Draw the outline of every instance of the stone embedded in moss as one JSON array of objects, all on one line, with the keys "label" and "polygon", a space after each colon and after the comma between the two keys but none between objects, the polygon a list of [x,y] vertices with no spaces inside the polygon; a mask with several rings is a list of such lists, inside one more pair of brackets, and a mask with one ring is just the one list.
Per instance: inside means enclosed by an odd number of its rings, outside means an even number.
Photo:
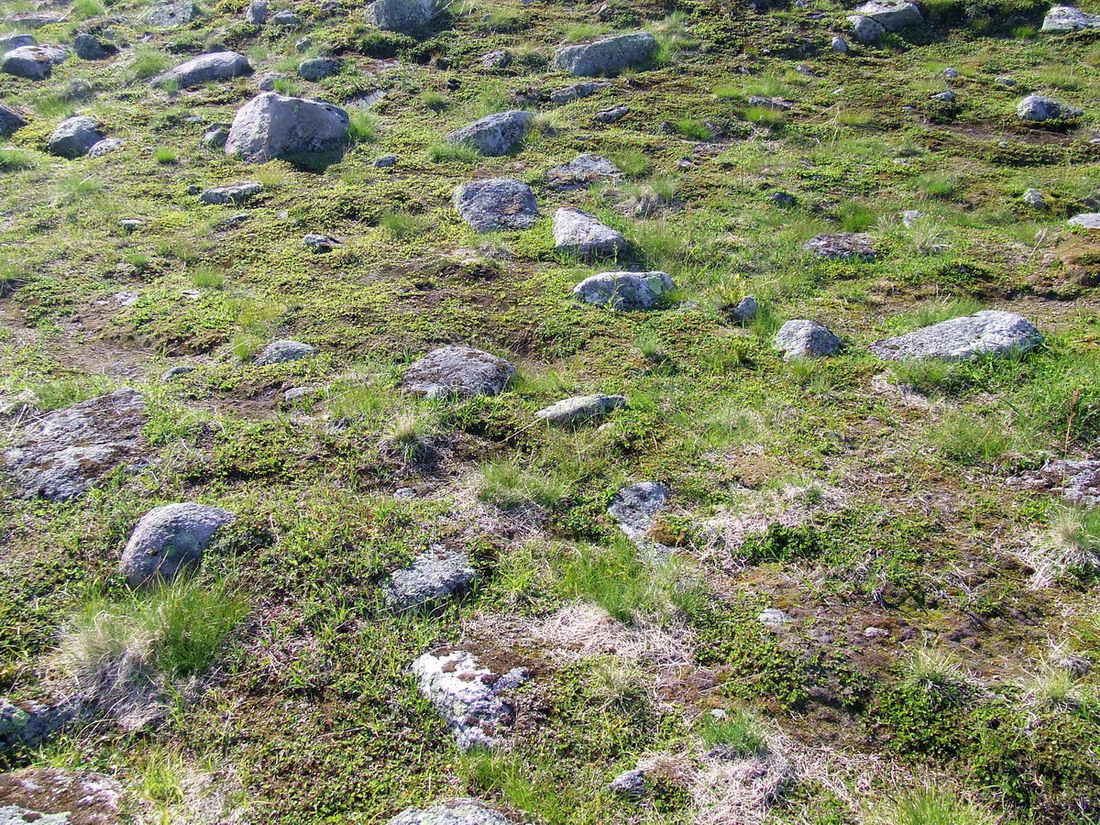
[{"label": "stone embedded in moss", "polygon": [[653,58],[657,50],[657,42],[654,36],[647,32],[635,32],[598,39],[590,43],[561,47],[556,50],[553,59],[553,67],[568,71],[577,76],[591,76],[615,73],[627,68],[642,66]]}]

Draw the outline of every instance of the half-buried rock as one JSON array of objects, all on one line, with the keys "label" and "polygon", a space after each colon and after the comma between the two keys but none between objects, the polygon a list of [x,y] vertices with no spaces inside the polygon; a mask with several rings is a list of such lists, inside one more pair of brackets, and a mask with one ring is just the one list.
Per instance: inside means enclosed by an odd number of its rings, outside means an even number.
[{"label": "half-buried rock", "polygon": [[95,145],[106,138],[106,134],[101,130],[98,123],[94,118],[85,116],[75,116],[62,121],[54,131],[49,140],[49,149],[52,154],[71,159],[86,155]]},{"label": "half-buried rock", "polygon": [[854,10],[855,14],[870,18],[880,24],[888,31],[899,31],[906,28],[923,24],[924,18],[917,4],[906,0],[872,0],[861,5]]},{"label": "half-buried rock", "polygon": [[780,351],[786,361],[803,358],[814,358],[830,356],[839,353],[842,347],[840,339],[822,325],[808,319],[797,319],[786,322],[780,329],[773,340],[774,347]]},{"label": "half-buried rock", "polygon": [[404,612],[436,604],[466,593],[477,578],[477,572],[466,554],[442,547],[432,547],[417,557],[410,566],[394,573],[385,588],[386,605],[396,612]]},{"label": "half-buried rock", "polygon": [[26,120],[16,111],[4,105],[0,105],[0,137],[7,137],[26,125]]},{"label": "half-buried rock", "polygon": [[474,348],[463,346],[447,346],[433,351],[413,363],[407,370],[402,383],[403,388],[408,392],[432,399],[454,397],[492,396],[501,393],[516,372],[514,365],[504,359]]},{"label": "half-buried rock", "polygon": [[1030,122],[1041,122],[1051,120],[1073,120],[1079,118],[1083,115],[1083,111],[1079,108],[1059,102],[1049,97],[1038,94],[1032,94],[1022,99],[1018,104],[1016,110],[1017,117],[1022,120]]},{"label": "half-buried rock", "polygon": [[538,218],[538,208],[534,194],[528,185],[512,179],[496,178],[471,182],[460,186],[455,192],[453,200],[459,215],[477,232],[486,232],[529,229]]},{"label": "half-buried rock", "polygon": [[596,154],[583,154],[568,163],[554,167],[548,171],[547,176],[550,186],[557,189],[566,189],[583,188],[604,180],[614,180],[621,177],[621,173],[610,159]]},{"label": "half-buried rock", "polygon": [[475,799],[469,798],[459,798],[422,809],[411,808],[407,809],[389,821],[388,825],[515,825],[514,821],[497,810]]},{"label": "half-buried rock", "polygon": [[1100,230],[1100,213],[1081,213],[1069,219],[1068,225],[1091,230]]},{"label": "half-buried rock", "polygon": [[155,508],[142,517],[123,551],[120,570],[132,587],[144,586],[155,580],[171,581],[187,569],[197,567],[201,562],[203,553],[213,540],[218,530],[234,520],[234,514],[222,509],[189,502],[165,505]]},{"label": "half-buried rock", "polygon": [[209,205],[240,205],[246,203],[263,190],[263,186],[258,182],[250,181],[223,187],[214,187],[203,191],[200,195],[200,202]]},{"label": "half-buried rock", "polygon": [[859,233],[828,233],[815,236],[804,245],[807,250],[818,256],[838,260],[860,260],[869,262],[875,260],[876,254],[868,235]]},{"label": "half-buried rock", "polygon": [[447,135],[447,141],[453,145],[466,144],[473,146],[481,155],[493,157],[507,155],[516,149],[528,133],[534,121],[534,116],[529,112],[521,110],[511,110],[486,116]]},{"label": "half-buried rock", "polygon": [[292,340],[284,339],[273,342],[265,347],[256,357],[253,363],[258,366],[263,366],[300,360],[314,354],[316,350],[312,345]]},{"label": "half-buried rock", "polygon": [[1059,5],[1051,8],[1045,17],[1042,27],[1042,31],[1053,32],[1064,32],[1087,29],[1100,29],[1100,14],[1091,14],[1071,6]]},{"label": "half-buried rock", "polygon": [[618,311],[635,311],[652,309],[658,306],[667,294],[674,289],[674,284],[669,274],[659,271],[648,272],[612,272],[595,275],[584,280],[575,286],[573,290],[574,296],[583,302],[612,309]]},{"label": "half-buried rock", "polygon": [[550,424],[560,426],[567,426],[605,415],[626,403],[625,397],[618,395],[593,394],[595,395],[577,396],[557,402],[536,412],[534,416]]},{"label": "half-buried rock", "polygon": [[4,462],[12,472],[18,492],[25,497],[41,496],[51,500],[68,500],[82,495],[95,480],[121,465],[141,460],[149,449],[141,433],[147,419],[145,398],[133,389],[123,388],[116,391],[46,415],[29,424],[16,434],[12,447],[4,453]]},{"label": "half-buried rock", "polygon": [[46,45],[34,45],[19,47],[5,53],[0,61],[0,71],[18,77],[34,80],[43,80],[51,76],[53,67],[65,60],[67,53],[63,48]]},{"label": "half-buried rock", "polygon": [[568,71],[577,76],[591,76],[615,73],[629,67],[641,67],[651,59],[657,51],[657,42],[653,35],[647,32],[637,32],[602,38],[590,43],[561,47],[554,52],[553,67]]},{"label": "half-buried rock", "polygon": [[575,208],[562,207],[554,215],[553,234],[557,251],[585,258],[613,257],[626,250],[628,244],[624,236],[618,231],[602,223],[592,214]]},{"label": "half-buried rock", "polygon": [[252,99],[239,110],[234,119],[224,148],[227,155],[237,155],[247,162],[264,163],[276,158],[342,152],[349,140],[349,117],[346,111],[333,105],[319,101],[283,96],[273,92],[265,92]]},{"label": "half-buried rock", "polygon": [[886,360],[897,360],[930,358],[953,361],[972,359],[983,355],[1002,356],[1029,351],[1039,346],[1043,340],[1042,334],[1024,318],[1013,313],[988,309],[969,316],[953,319],[871,344],[870,349],[875,355]]},{"label": "half-buried rock", "polygon": [[503,675],[481,665],[476,656],[466,651],[458,650],[450,653],[425,653],[414,662],[412,669],[418,680],[421,693],[431,701],[452,730],[460,748],[467,751],[475,747],[496,747],[501,744],[500,735],[514,720],[514,708],[500,696],[526,682],[527,674],[525,668],[514,668]]},{"label": "half-buried rock", "polygon": [[175,67],[154,78],[151,85],[162,86],[175,84],[184,89],[200,86],[209,82],[228,80],[253,74],[253,69],[247,58],[243,55],[232,51],[221,51],[198,56]]},{"label": "half-buried rock", "polygon": [[412,33],[427,26],[435,12],[436,0],[377,0],[367,8],[367,22],[372,23],[382,29],[407,34]]},{"label": "half-buried rock", "polygon": [[33,768],[0,775],[0,822],[4,825],[20,825],[34,823],[41,825],[122,825],[124,790],[113,778],[102,774],[53,768]]}]

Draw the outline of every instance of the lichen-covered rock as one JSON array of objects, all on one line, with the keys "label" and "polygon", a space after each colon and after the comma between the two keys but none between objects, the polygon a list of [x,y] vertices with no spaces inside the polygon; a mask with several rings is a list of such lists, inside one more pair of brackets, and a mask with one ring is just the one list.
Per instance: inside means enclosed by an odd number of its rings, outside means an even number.
[{"label": "lichen-covered rock", "polygon": [[209,205],[241,205],[252,199],[256,195],[263,190],[262,184],[255,182],[245,182],[224,187],[215,187],[204,190],[200,195],[200,202]]},{"label": "lichen-covered rock", "polygon": [[43,80],[51,76],[54,66],[64,61],[67,55],[66,51],[62,48],[47,45],[20,46],[5,53],[0,61],[0,71],[18,77],[34,80]]},{"label": "lichen-covered rock", "polygon": [[431,701],[452,730],[461,749],[468,750],[479,746],[492,748],[499,746],[501,733],[514,722],[514,708],[500,696],[507,691],[513,690],[527,679],[526,669],[516,667],[505,674],[498,674],[481,665],[476,656],[466,651],[459,650],[454,652],[437,654],[427,653],[415,660],[412,670],[418,680],[421,693]]},{"label": "lichen-covered rock", "polygon": [[219,51],[198,56],[179,65],[165,72],[153,79],[152,85],[161,86],[176,84],[183,89],[193,88],[209,82],[228,80],[253,74],[253,68],[245,56],[233,51]]},{"label": "lichen-covered rock", "polygon": [[856,259],[870,262],[875,260],[876,255],[869,236],[858,233],[829,233],[816,236],[806,243],[805,248],[814,254],[825,258],[842,260],[851,259]]},{"label": "lichen-covered rock", "polygon": [[985,310],[970,316],[955,318],[902,335],[876,342],[869,347],[875,355],[886,360],[896,360],[930,358],[955,361],[972,359],[981,355],[1003,356],[1032,350],[1043,342],[1042,334],[1022,316],[1003,311]]},{"label": "lichen-covered rock", "polygon": [[143,458],[148,448],[141,431],[148,421],[144,396],[132,389],[123,388],[116,391],[46,415],[25,426],[16,435],[12,447],[4,453],[5,463],[13,474],[18,491],[24,497],[41,496],[51,500],[67,500],[82,495],[96,479],[119,466]]},{"label": "lichen-covered rock", "polygon": [[556,50],[553,57],[553,66],[579,76],[591,76],[615,73],[629,67],[640,67],[652,59],[657,49],[657,42],[653,35],[647,32],[636,32],[602,38],[590,43],[561,47]]},{"label": "lichen-covered rock", "polygon": [[1032,94],[1021,100],[1017,106],[1016,113],[1021,120],[1032,122],[1041,122],[1051,120],[1071,120],[1079,118],[1083,115],[1083,111],[1076,107],[1060,103],[1049,97],[1037,94]]},{"label": "lichen-covered rock", "polygon": [[4,105],[0,105],[0,137],[5,137],[10,135],[21,128],[26,125],[26,120],[16,111]]},{"label": "lichen-covered rock", "polygon": [[272,342],[266,346],[256,357],[253,363],[258,366],[262,366],[300,360],[314,354],[316,350],[313,346],[301,342],[285,339]]},{"label": "lichen-covered rock", "polygon": [[513,110],[488,115],[447,135],[447,141],[452,144],[468,144],[476,148],[481,155],[492,157],[503,156],[515,150],[526,136],[534,122],[534,116],[529,112],[521,110]]},{"label": "lichen-covered rock", "polygon": [[415,33],[429,24],[435,12],[435,0],[377,0],[368,9],[367,20],[382,29],[407,34]]},{"label": "lichen-covered rock", "polygon": [[583,154],[568,163],[551,168],[547,174],[548,181],[551,187],[558,189],[569,189],[582,188],[601,181],[618,179],[622,175],[613,162],[607,158],[596,154]]},{"label": "lichen-covered rock", "polygon": [[840,339],[823,326],[813,321],[804,319],[797,319],[786,322],[774,337],[773,346],[783,354],[784,360],[789,361],[798,358],[814,358],[830,356],[840,352],[842,345]]},{"label": "lichen-covered rock", "polygon": [[408,392],[431,398],[490,396],[499,394],[505,388],[517,371],[509,361],[480,350],[464,346],[449,346],[434,350],[413,363],[407,370],[402,383],[403,388]]},{"label": "lichen-covered rock", "polygon": [[1100,505],[1100,460],[1092,459],[1072,460],[1052,459],[1038,470],[1025,473],[1008,479],[1007,483],[1012,486],[1039,492],[1048,492],[1059,495],[1072,504],[1084,507],[1092,507]]},{"label": "lichen-covered rock", "polygon": [[460,798],[422,809],[407,809],[389,821],[388,825],[514,825],[513,821],[502,813],[477,800],[469,798]]},{"label": "lichen-covered rock", "polygon": [[614,257],[627,249],[628,243],[622,233],[602,223],[592,214],[575,208],[563,207],[555,213],[553,224],[553,233],[556,251],[579,256],[585,258]]},{"label": "lichen-covered rock", "polygon": [[585,279],[574,287],[573,292],[575,297],[586,303],[609,308],[618,311],[635,311],[652,309],[659,305],[667,293],[674,289],[674,283],[667,273],[656,271],[649,272],[612,272],[595,275]]},{"label": "lichen-covered rock", "polygon": [[550,102],[555,105],[564,105],[575,100],[590,96],[603,89],[611,87],[612,83],[608,81],[585,81],[568,86],[550,93],[549,98]]},{"label": "lichen-covered rock", "polygon": [[535,413],[535,417],[553,425],[566,426],[605,415],[626,403],[625,396],[615,395],[594,394],[568,398],[541,409]]},{"label": "lichen-covered rock", "polygon": [[75,116],[62,121],[54,131],[49,140],[49,149],[52,154],[71,159],[86,155],[98,143],[106,137],[105,133],[101,130],[98,123],[94,118],[86,116]]},{"label": "lichen-covered rock", "polygon": [[658,514],[665,508],[669,494],[669,488],[663,483],[646,481],[634,484],[620,489],[616,494],[607,512],[617,522],[624,533],[633,540],[637,540],[645,536],[652,527]]},{"label": "lichen-covered rock", "polygon": [[518,181],[504,178],[495,178],[471,182],[458,187],[454,195],[454,204],[461,218],[477,232],[486,232],[529,229],[538,218],[538,206],[533,192],[529,186]]},{"label": "lichen-covered rock", "polygon": [[88,151],[86,155],[90,158],[96,158],[123,147],[125,142],[118,138],[108,137],[95,143]]},{"label": "lichen-covered rock", "polygon": [[859,42],[866,45],[876,44],[886,33],[886,28],[880,23],[872,18],[860,15],[850,15],[848,20],[852,27],[852,35]]},{"label": "lichen-covered rock", "polygon": [[172,581],[181,573],[200,564],[205,550],[213,540],[219,529],[232,522],[235,516],[227,510],[189,502],[161,506],[149,511],[141,518],[122,553],[120,571],[132,587],[144,586],[155,580]]},{"label": "lichen-covered rock", "polygon": [[1054,32],[1065,32],[1079,30],[1100,28],[1100,14],[1091,14],[1071,6],[1063,5],[1052,7],[1045,16],[1041,31]]},{"label": "lichen-covered rock", "polygon": [[123,821],[123,789],[114,779],[102,774],[53,768],[35,768],[0,774],[0,824],[5,825],[24,825],[31,822],[40,825],[120,825]]},{"label": "lichen-covered rock", "polygon": [[241,107],[234,118],[224,149],[226,154],[238,156],[250,163],[264,163],[276,158],[306,154],[338,152],[345,148],[349,139],[349,118],[347,112],[326,102],[283,96],[273,92],[263,92]]},{"label": "lichen-covered rock", "polygon": [[477,579],[477,572],[466,554],[441,547],[433,547],[418,556],[410,566],[393,573],[385,589],[386,605],[396,612],[403,612],[442,602],[465,593]]},{"label": "lichen-covered rock", "polygon": [[167,29],[176,28],[188,24],[200,16],[199,9],[192,0],[173,0],[175,1],[156,4],[145,16],[145,23],[150,26]]},{"label": "lichen-covered rock", "polygon": [[[0,696],[0,755],[20,746],[32,748],[44,743],[58,733],[64,725],[75,718],[77,714],[76,704],[65,703],[52,707],[32,702],[13,702]],[[0,796],[0,804],[4,800]]]},{"label": "lichen-covered rock", "polygon": [[298,67],[296,72],[299,77],[310,82],[316,82],[339,72],[342,66],[341,61],[331,58],[318,57],[303,61]]},{"label": "lichen-covered rock", "polygon": [[906,0],[872,0],[861,5],[854,10],[856,14],[869,18],[879,23],[889,31],[899,31],[908,27],[921,25],[925,20],[917,4]]},{"label": "lichen-covered rock", "polygon": [[1070,218],[1068,222],[1069,226],[1074,226],[1092,230],[1100,230],[1100,213],[1083,213]]}]

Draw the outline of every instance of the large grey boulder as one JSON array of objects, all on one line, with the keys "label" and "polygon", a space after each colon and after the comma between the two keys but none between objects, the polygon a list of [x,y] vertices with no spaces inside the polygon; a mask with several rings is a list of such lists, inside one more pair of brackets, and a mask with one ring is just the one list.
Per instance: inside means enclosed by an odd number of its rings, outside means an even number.
[{"label": "large grey boulder", "polygon": [[804,245],[807,250],[820,257],[839,260],[845,260],[856,259],[869,262],[875,260],[876,255],[869,236],[861,233],[829,233],[816,236]]},{"label": "large grey boulder", "polygon": [[563,207],[554,214],[553,233],[556,251],[579,256],[583,258],[613,257],[626,250],[628,243],[622,233],[602,223],[592,214],[575,208]]},{"label": "large grey boulder", "polygon": [[1082,213],[1069,219],[1068,224],[1070,225],[1092,230],[1100,230],[1100,213]]},{"label": "large grey boulder", "polygon": [[973,315],[952,319],[905,334],[876,342],[869,347],[875,355],[886,360],[896,360],[930,358],[955,361],[972,359],[981,355],[1003,356],[1033,349],[1042,343],[1043,335],[1023,317],[1005,311],[985,310]]},{"label": "large grey boulder", "polygon": [[176,28],[188,24],[200,16],[199,9],[192,0],[170,0],[170,2],[163,2],[156,5],[146,14],[144,20],[147,25],[167,29]]},{"label": "large grey boulder", "polygon": [[409,808],[390,820],[388,825],[514,825],[513,821],[502,813],[475,799],[469,798],[460,798],[422,809]]},{"label": "large grey boulder", "polygon": [[245,56],[234,51],[221,51],[201,55],[185,62],[163,73],[152,80],[152,85],[161,86],[175,84],[184,89],[200,86],[208,82],[228,80],[253,74],[253,68]]},{"label": "large grey boulder", "polygon": [[649,310],[657,306],[666,294],[674,288],[674,283],[667,273],[656,271],[648,272],[612,272],[595,275],[585,279],[574,287],[573,292],[575,297],[586,303],[605,307],[619,311]]},{"label": "large grey boulder", "polygon": [[477,578],[477,572],[466,554],[441,547],[432,547],[417,557],[410,566],[393,573],[385,588],[386,605],[396,612],[403,612],[442,602],[461,595],[469,589]]},{"label": "large grey boulder", "polygon": [[124,795],[122,786],[110,777],[102,774],[53,768],[32,768],[0,775],[0,825],[24,825],[28,823],[43,825],[122,825]]},{"label": "large grey boulder", "polygon": [[120,570],[132,588],[149,584],[156,580],[171,581],[189,568],[197,567],[201,562],[203,554],[220,528],[232,522],[236,516],[226,510],[190,502],[160,506],[149,511],[139,521],[122,554]]},{"label": "large grey boulder", "polygon": [[1081,117],[1084,113],[1081,109],[1065,104],[1060,103],[1049,97],[1037,94],[1032,94],[1021,100],[1017,106],[1016,113],[1021,120],[1036,122],[1059,119],[1070,120]]},{"label": "large grey boulder", "polygon": [[579,76],[591,76],[615,73],[629,67],[639,67],[648,62],[657,51],[657,42],[653,35],[647,32],[635,32],[600,39],[590,43],[561,47],[556,50],[553,57],[553,66]]},{"label": "large grey boulder", "polygon": [[605,415],[626,403],[625,397],[620,395],[593,394],[595,395],[576,396],[559,401],[536,412],[535,417],[552,425],[567,426]]},{"label": "large grey boulder", "polygon": [[421,693],[431,701],[453,732],[460,748],[467,751],[475,747],[497,747],[501,744],[500,735],[514,720],[514,709],[501,695],[516,688],[527,679],[525,668],[515,668],[504,674],[499,674],[482,665],[476,656],[467,651],[457,650],[449,653],[425,653],[413,663],[412,670],[418,680]]},{"label": "large grey boulder", "polygon": [[605,157],[594,154],[583,154],[568,163],[551,168],[547,174],[549,185],[556,189],[570,189],[583,188],[600,181],[618,179],[622,175],[612,161]]},{"label": "large grey boulder", "polygon": [[925,21],[917,4],[906,0],[872,0],[861,5],[854,10],[855,14],[869,18],[879,23],[889,31],[899,31],[905,28],[920,25]]},{"label": "large grey boulder", "polygon": [[462,185],[456,189],[453,200],[459,216],[476,231],[483,233],[487,232],[530,229],[538,218],[538,207],[533,191],[526,184],[512,179],[497,178],[476,181]]},{"label": "large grey boulder", "polygon": [[431,398],[491,396],[501,393],[517,371],[509,361],[481,350],[464,346],[448,346],[434,350],[413,363],[406,372],[402,384],[407,392]]},{"label": "large grey boulder", "polygon": [[773,340],[774,347],[783,354],[784,360],[789,361],[798,358],[814,358],[830,356],[839,353],[842,347],[841,341],[825,327],[813,321],[804,319],[797,319],[786,322],[780,329]]},{"label": "large grey boulder", "polygon": [[18,77],[34,80],[43,80],[50,77],[54,66],[64,61],[68,54],[63,48],[47,45],[35,45],[15,48],[5,53],[0,61],[0,71]]},{"label": "large grey boulder", "polygon": [[281,339],[268,344],[255,358],[253,362],[255,366],[263,366],[300,360],[313,355],[316,351],[314,347],[305,343],[287,339]]},{"label": "large grey boulder", "polygon": [[368,9],[367,20],[382,29],[406,34],[410,34],[426,27],[430,22],[435,12],[435,0],[377,0]]},{"label": "large grey boulder", "polygon": [[1054,32],[1063,32],[1087,29],[1100,28],[1100,14],[1090,14],[1071,6],[1053,6],[1045,16],[1041,31]]},{"label": "large grey boulder", "polygon": [[11,447],[4,454],[4,461],[13,474],[18,493],[24,497],[41,496],[51,500],[68,500],[82,495],[96,479],[123,464],[135,462],[144,457],[148,449],[141,430],[148,421],[144,396],[132,389],[122,389],[43,416],[31,422],[16,434]]},{"label": "large grey boulder", "polygon": [[853,37],[859,42],[866,45],[876,44],[886,33],[886,27],[872,18],[860,15],[850,15],[848,20],[852,27]]},{"label": "large grey boulder", "polygon": [[474,146],[481,155],[493,157],[502,156],[515,150],[528,133],[534,121],[533,113],[521,110],[512,110],[486,116],[447,135],[446,140],[452,144],[468,144]]},{"label": "large grey boulder", "polygon": [[324,153],[343,150],[349,141],[349,118],[347,112],[336,106],[319,101],[283,96],[273,92],[266,92],[258,95],[242,107],[234,117],[224,149],[226,154],[239,156],[247,162],[262,163],[281,157],[311,153]]},{"label": "large grey boulder", "polygon": [[26,120],[18,113],[14,110],[4,105],[0,105],[0,137],[5,137],[10,135],[19,129],[26,125]]},{"label": "large grey boulder", "polygon": [[76,158],[87,154],[91,148],[107,137],[94,118],[85,116],[75,116],[65,120],[55,129],[50,138],[48,146],[51,153],[66,158]]}]

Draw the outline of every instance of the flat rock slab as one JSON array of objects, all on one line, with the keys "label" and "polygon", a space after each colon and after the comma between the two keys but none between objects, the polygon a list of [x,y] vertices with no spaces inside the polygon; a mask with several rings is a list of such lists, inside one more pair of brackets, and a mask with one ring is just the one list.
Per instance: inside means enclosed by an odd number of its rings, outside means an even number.
[{"label": "flat rock slab", "polygon": [[408,392],[430,398],[489,396],[497,395],[505,388],[516,372],[514,365],[504,359],[474,348],[462,346],[449,346],[434,350],[412,364],[407,370],[402,383],[403,388]]},{"label": "flat rock slab", "polygon": [[175,83],[182,89],[197,87],[209,82],[228,80],[253,74],[253,68],[245,56],[234,51],[221,51],[198,56],[175,67],[154,78],[152,85],[163,86]]},{"label": "flat rock slab", "polygon": [[148,446],[141,432],[148,419],[144,397],[133,389],[123,388],[116,391],[46,415],[28,424],[16,435],[13,446],[4,453],[4,461],[12,473],[19,493],[24,497],[40,496],[57,501],[75,498],[83,494],[95,480],[123,464],[137,461],[147,454]]},{"label": "flat rock slab", "polygon": [[842,347],[841,340],[825,327],[813,321],[804,319],[797,319],[785,322],[774,338],[773,344],[782,354],[785,360],[789,361],[798,358],[814,358],[830,356],[839,353]]},{"label": "flat rock slab", "polygon": [[471,798],[460,798],[422,809],[407,809],[389,821],[388,825],[515,825],[512,820],[499,811]]},{"label": "flat rock slab", "polygon": [[553,233],[556,251],[579,256],[583,258],[613,257],[627,250],[628,243],[622,233],[600,222],[596,216],[582,210],[564,206],[555,213],[553,223]]},{"label": "flat rock slab", "polygon": [[568,398],[548,406],[536,412],[535,417],[552,425],[567,426],[605,415],[626,403],[625,396],[615,395],[594,394]]},{"label": "flat rock slab", "polygon": [[265,347],[254,359],[254,365],[260,366],[297,361],[315,354],[316,349],[307,343],[284,339],[273,342]]},{"label": "flat rock slab", "polygon": [[214,187],[203,191],[200,195],[200,202],[209,205],[240,205],[246,203],[263,190],[262,184],[255,182],[245,182],[224,187]]},{"label": "flat rock slab", "polygon": [[583,302],[612,309],[618,311],[635,311],[652,309],[659,305],[665,295],[674,288],[674,283],[667,273],[656,271],[646,272],[615,272],[603,273],[586,278],[574,287],[573,292],[574,296]]},{"label": "flat rock slab", "polygon": [[239,109],[231,125],[224,151],[252,163],[262,163],[281,157],[338,152],[346,148],[349,138],[349,116],[345,110],[325,102],[284,96],[271,92],[263,92]]},{"label": "flat rock slab", "polygon": [[918,6],[914,3],[907,0],[873,0],[859,6],[854,10],[856,14],[873,19],[889,31],[899,31],[905,28],[923,24],[924,18]]},{"label": "flat rock slab", "polygon": [[817,256],[840,260],[849,260],[856,259],[869,262],[875,260],[876,255],[869,236],[861,233],[829,233],[816,236],[806,243],[805,248]]},{"label": "flat rock slab", "polygon": [[657,50],[657,42],[653,35],[647,32],[635,32],[600,39],[590,43],[561,47],[554,52],[553,63],[555,68],[568,71],[577,76],[591,76],[615,73],[629,67],[639,67],[651,60]]},{"label": "flat rock slab", "polygon": [[1091,14],[1070,6],[1053,6],[1045,16],[1041,31],[1054,32],[1065,32],[1079,30],[1100,28],[1100,14]]},{"label": "flat rock slab", "polygon": [[622,531],[634,541],[644,537],[652,527],[658,514],[666,507],[669,494],[669,488],[663,483],[646,481],[634,484],[620,489],[615,495],[607,512],[619,525]]},{"label": "flat rock slab", "polygon": [[1066,500],[1076,505],[1091,507],[1100,504],[1100,460],[1091,459],[1077,460],[1054,459],[1047,462],[1041,469],[1024,473],[1008,479],[1007,483],[1011,486],[1038,492],[1048,492],[1059,494]]},{"label": "flat rock slab", "polygon": [[145,514],[138,523],[122,554],[120,570],[131,587],[145,586],[155,580],[172,581],[181,573],[200,564],[204,552],[220,529],[234,520],[235,516],[229,511],[192,502],[184,502],[157,507]]},{"label": "flat rock slab", "polygon": [[615,180],[621,177],[621,173],[610,159],[596,154],[583,154],[568,163],[551,168],[547,174],[548,181],[551,187],[561,190],[583,188],[604,180]]},{"label": "flat rock slab", "polygon": [[50,77],[54,66],[64,61],[67,55],[66,51],[59,47],[44,45],[36,45],[19,47],[5,53],[0,61],[0,71],[20,78],[35,80],[43,80]]},{"label": "flat rock slab", "polygon": [[612,87],[612,83],[608,81],[590,81],[573,84],[553,92],[549,95],[550,102],[555,105],[563,105],[578,99],[588,97],[605,88]]},{"label": "flat rock slab", "polygon": [[395,572],[385,587],[385,597],[387,606],[396,612],[404,612],[439,603],[461,595],[468,591],[477,578],[477,572],[466,554],[441,547],[434,547],[419,555],[410,566]]},{"label": "flat rock slab", "polygon": [[493,157],[506,155],[517,149],[530,130],[534,122],[534,114],[519,109],[488,115],[447,135],[446,140],[453,145],[467,144],[476,148],[481,155]]},{"label": "flat rock slab", "polygon": [[414,662],[412,669],[418,680],[421,693],[431,701],[452,730],[461,749],[468,750],[480,746],[493,748],[500,745],[500,734],[514,721],[514,711],[511,705],[501,698],[502,693],[513,690],[527,679],[525,668],[514,668],[502,676],[483,666],[473,654],[460,650],[438,655],[427,652]]},{"label": "flat rock slab", "polygon": [[1084,213],[1073,217],[1068,221],[1069,225],[1080,227],[1092,230],[1100,230],[1100,213]]},{"label": "flat rock slab", "polygon": [[486,232],[529,229],[538,218],[538,206],[533,192],[529,186],[513,179],[495,178],[465,183],[455,191],[453,199],[455,207],[463,220],[477,232]]},{"label": "flat rock slab", "polygon": [[1023,317],[1005,311],[987,310],[972,315],[953,319],[872,344],[869,349],[880,358],[891,361],[928,358],[953,361],[971,359],[983,355],[1003,356],[1028,351],[1040,345],[1044,339],[1041,333]]},{"label": "flat rock slab", "polygon": [[28,822],[43,825],[122,825],[123,789],[114,779],[102,774],[47,768],[23,770],[0,775],[0,822],[4,825],[23,825]]}]

